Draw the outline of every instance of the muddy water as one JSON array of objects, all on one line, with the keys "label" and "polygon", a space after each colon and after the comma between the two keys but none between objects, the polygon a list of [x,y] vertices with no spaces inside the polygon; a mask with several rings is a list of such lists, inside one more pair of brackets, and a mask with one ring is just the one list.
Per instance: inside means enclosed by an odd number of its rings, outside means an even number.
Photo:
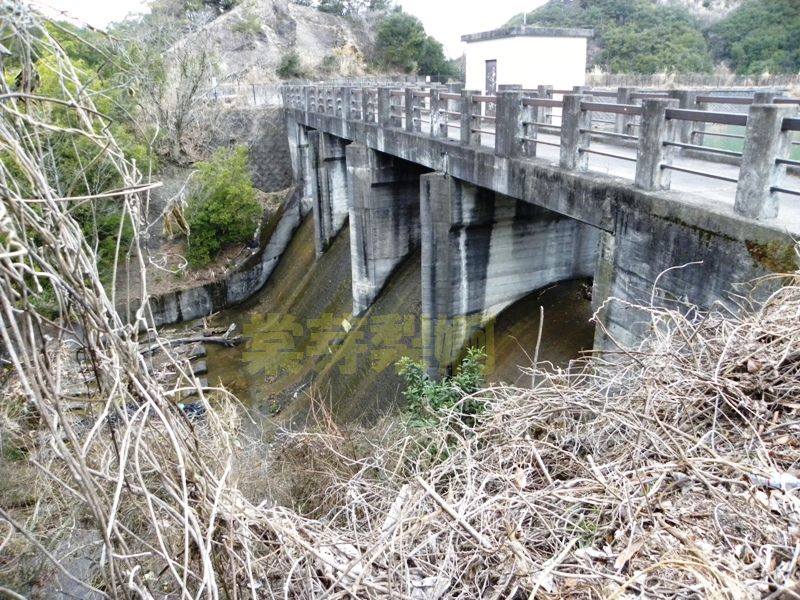
[{"label": "muddy water", "polygon": [[[266,417],[279,415],[279,420],[303,424],[314,403],[323,403],[341,420],[367,420],[402,406],[402,385],[393,365],[402,355],[420,359],[421,274],[419,254],[413,255],[397,270],[376,302],[362,319],[352,319],[349,231],[346,227],[323,256],[315,262],[312,219],[308,218],[301,226],[265,288],[246,305],[223,312],[214,324],[236,323],[248,340],[235,349],[209,347],[209,383],[223,383],[257,414]],[[582,292],[586,281],[569,281],[532,293],[504,310],[488,330],[492,338],[488,379],[524,385],[526,378],[517,365],[530,365],[535,353],[540,306],[544,307],[544,320],[539,359],[561,366],[591,347],[594,330],[588,320],[591,315],[590,303]]]}]

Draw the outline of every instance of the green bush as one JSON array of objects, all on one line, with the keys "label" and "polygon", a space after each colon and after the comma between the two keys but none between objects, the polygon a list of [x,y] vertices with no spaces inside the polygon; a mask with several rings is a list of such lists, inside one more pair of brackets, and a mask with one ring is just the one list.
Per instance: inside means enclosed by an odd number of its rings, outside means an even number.
[{"label": "green bush", "polygon": [[301,62],[299,55],[294,51],[285,54],[282,58],[277,69],[278,76],[284,79],[301,78],[305,76],[306,72]]},{"label": "green bush", "polygon": [[252,237],[262,213],[248,168],[248,150],[240,146],[233,149],[219,149],[210,161],[199,163],[193,192],[188,204],[188,222],[190,228],[188,258],[191,267],[202,266],[213,260],[225,244],[248,241]]},{"label": "green bush", "polygon": [[442,411],[451,409],[461,402],[460,411],[468,420],[482,413],[485,408],[483,400],[474,398],[464,399],[482,388],[485,384],[484,371],[485,352],[483,348],[469,348],[455,375],[438,381],[432,380],[428,375],[423,363],[413,361],[407,357],[402,357],[398,363],[398,372],[405,382],[406,389],[402,392],[408,403],[406,411],[406,420],[409,425],[416,427],[426,427],[436,424]]}]

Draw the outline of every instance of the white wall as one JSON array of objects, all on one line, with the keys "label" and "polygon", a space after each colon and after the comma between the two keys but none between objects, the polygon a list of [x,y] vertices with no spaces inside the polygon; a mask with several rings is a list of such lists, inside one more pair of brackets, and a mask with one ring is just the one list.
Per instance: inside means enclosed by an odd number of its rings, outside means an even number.
[{"label": "white wall", "polygon": [[512,37],[473,42],[464,44],[466,57],[466,89],[484,90],[486,74],[485,60],[497,60],[497,84],[521,84],[526,88],[534,88],[538,85],[553,85],[557,90],[585,84],[587,45],[587,38],[547,37],[516,36]]}]

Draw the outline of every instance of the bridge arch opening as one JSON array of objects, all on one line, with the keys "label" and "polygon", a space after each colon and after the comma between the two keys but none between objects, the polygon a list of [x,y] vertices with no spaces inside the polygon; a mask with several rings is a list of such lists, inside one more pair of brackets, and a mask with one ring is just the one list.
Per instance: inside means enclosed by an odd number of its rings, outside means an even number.
[{"label": "bridge arch opening", "polygon": [[503,310],[532,292],[562,281],[584,279],[586,287],[594,277],[599,255],[601,230],[553,211],[479,187],[441,173],[425,175],[421,184],[423,353],[430,375],[445,374],[472,338],[486,336],[486,329]]}]

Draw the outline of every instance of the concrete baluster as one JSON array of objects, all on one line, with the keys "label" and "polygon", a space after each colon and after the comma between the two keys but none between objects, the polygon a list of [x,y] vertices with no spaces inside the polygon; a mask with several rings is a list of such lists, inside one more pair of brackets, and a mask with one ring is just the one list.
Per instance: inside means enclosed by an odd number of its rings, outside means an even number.
[{"label": "concrete baluster", "polygon": [[441,93],[446,92],[446,88],[442,88],[432,87],[430,93],[430,100],[431,136],[439,138],[448,138],[448,115],[446,114],[447,106],[447,101],[440,98]]},{"label": "concrete baluster", "polygon": [[[631,127],[634,117],[623,114],[616,114],[614,132],[620,134],[632,135]],[[617,91],[617,104],[624,105],[633,104],[630,96],[634,89],[630,87],[619,87]]]},{"label": "concrete baluster", "polygon": [[368,86],[364,86],[362,89],[362,104],[361,102],[362,120],[366,123],[372,123],[374,120],[373,115],[371,109],[371,94]]},{"label": "concrete baluster", "polygon": [[566,169],[584,171],[588,169],[588,155],[581,150],[588,147],[590,142],[591,112],[582,110],[581,103],[588,97],[580,95],[568,94],[563,96],[560,150],[560,166]]},{"label": "concrete baluster", "polygon": [[411,132],[419,131],[419,121],[415,119],[417,118],[416,103],[418,99],[415,95],[415,88],[407,87],[404,92],[405,110],[405,130]]},{"label": "concrete baluster", "polygon": [[675,140],[675,121],[666,118],[666,109],[678,107],[678,99],[643,99],[637,154],[635,181],[635,187],[646,190],[659,190],[670,189],[670,171],[662,166],[671,164],[674,147],[664,144]]},{"label": "concrete baluster", "polygon": [[308,86],[304,88],[305,104],[304,108],[306,112],[313,112],[314,98],[314,91],[312,87]]},{"label": "concrete baluster", "polygon": [[[539,85],[537,88],[538,97],[544,99],[553,99],[553,85]],[[545,107],[539,107],[541,108],[539,116],[541,119],[541,123],[552,124],[552,109]]]},{"label": "concrete baluster", "polygon": [[519,156],[522,152],[524,129],[522,118],[523,109],[522,102],[523,94],[520,89],[497,91],[497,105],[495,127],[495,154],[501,157],[512,157]]},{"label": "concrete baluster", "polygon": [[391,114],[390,121],[392,127],[400,128],[402,127],[403,115],[402,107],[397,99],[397,94],[398,89],[394,88],[390,97],[389,104],[390,102],[390,110]]},{"label": "concrete baluster", "polygon": [[778,94],[772,91],[756,91],[753,96],[753,104],[772,104],[774,100]]},{"label": "concrete baluster", "polygon": [[[696,110],[698,92],[693,90],[671,90],[669,93],[671,98],[678,100],[678,108],[683,109],[692,110]],[[692,132],[697,124],[688,120],[680,120],[676,125],[676,138],[680,143],[691,144],[693,139]],[[699,124],[706,125],[703,123],[696,123]]]},{"label": "concrete baluster", "polygon": [[779,210],[778,198],[771,188],[779,186],[786,169],[785,165],[776,164],[776,158],[786,158],[791,150],[791,132],[782,130],[784,118],[796,116],[796,108],[771,104],[754,104],[750,106],[745,136],[742,159],[737,188],[734,209],[737,214],[756,219],[769,219],[777,217]]},{"label": "concrete baluster", "polygon": [[[697,122],[692,125],[692,132],[690,135],[690,143],[697,145],[704,145],[704,133],[707,124],[703,122]],[[707,110],[708,108],[707,104],[696,99],[695,100],[694,107],[689,107],[697,110]]]},{"label": "concrete baluster", "polygon": [[391,127],[392,125],[391,88],[385,87],[379,87],[378,90],[377,113],[377,122],[382,127]]},{"label": "concrete baluster", "polygon": [[[521,155],[528,157],[536,157],[537,145],[534,140],[538,137],[538,127],[536,123],[541,122],[543,110],[543,107],[533,106],[522,105],[520,121],[523,125],[523,136],[526,138],[521,145]],[[523,92],[525,98],[538,98],[538,92]]]},{"label": "concrete baluster", "polygon": [[463,145],[480,145],[480,133],[472,131],[479,128],[475,123],[479,123],[478,119],[475,115],[479,106],[475,107],[477,103],[472,98],[480,93],[474,90],[461,90],[461,97],[460,107],[461,115],[460,121],[461,133],[460,140]]},{"label": "concrete baluster", "polygon": [[[465,87],[464,83],[458,82],[454,83],[447,84],[447,90],[449,93],[456,94],[460,95],[461,91],[463,91]],[[453,113],[460,111],[460,98],[455,100],[448,100],[446,110]]]},{"label": "concrete baluster", "polygon": [[352,88],[348,87],[340,87],[341,106],[341,110],[342,118],[346,120],[352,119],[353,110],[352,103]]}]

